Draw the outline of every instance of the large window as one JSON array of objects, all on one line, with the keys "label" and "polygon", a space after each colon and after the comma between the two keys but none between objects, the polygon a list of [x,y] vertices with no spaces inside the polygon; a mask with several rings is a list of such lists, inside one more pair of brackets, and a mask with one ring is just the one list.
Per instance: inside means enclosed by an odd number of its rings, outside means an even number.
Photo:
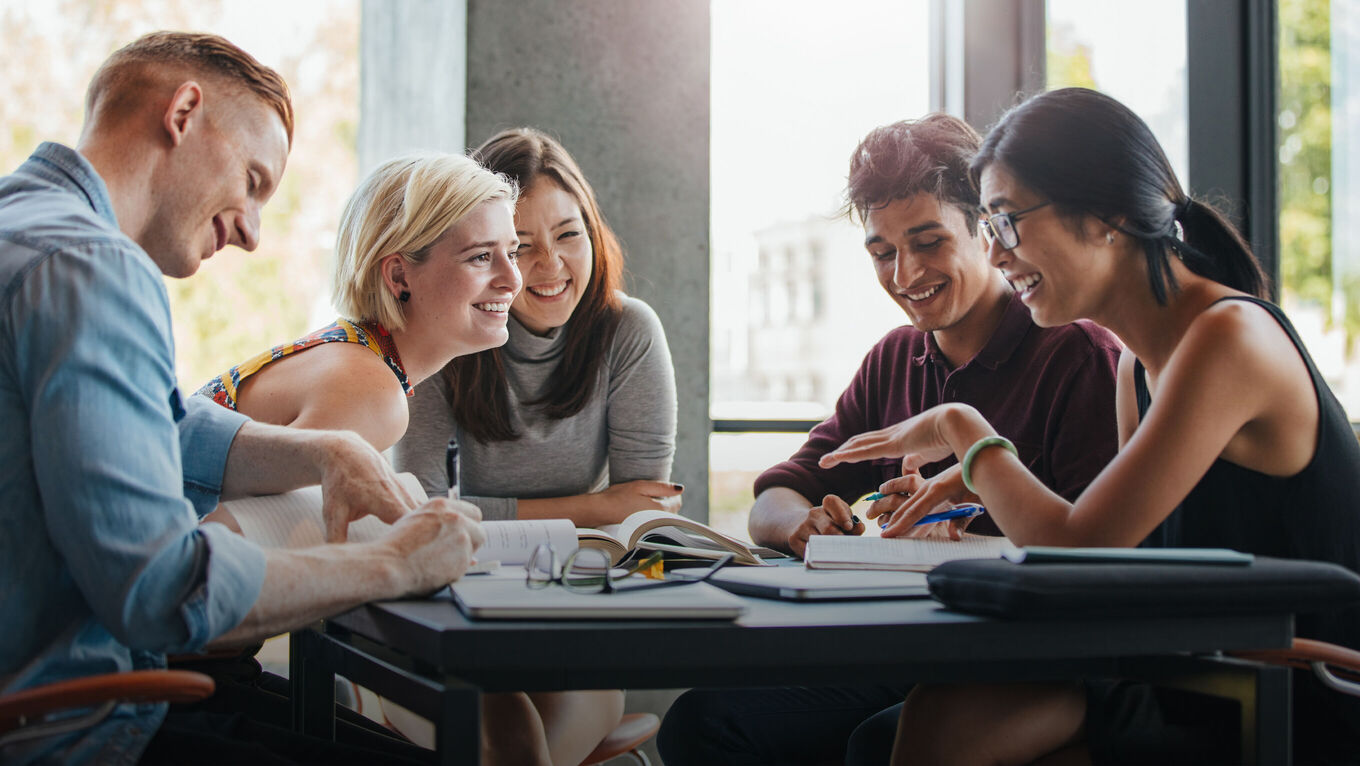
[{"label": "large window", "polygon": [[[924,0],[855,0],[851,2],[749,0],[712,3],[712,415],[715,420],[820,419],[826,416],[873,342],[907,319],[878,286],[863,246],[863,230],[839,216],[850,154],[862,136],[876,126],[928,112],[930,59],[928,3]],[[753,479],[760,471],[790,456],[803,440],[804,434],[714,433],[710,444],[711,484],[710,520],[721,528],[744,535]]]},{"label": "large window", "polygon": [[1360,214],[1360,156],[1354,138],[1360,119],[1360,57],[1355,52],[1360,44],[1360,3],[1355,0],[1279,0],[1279,48],[1278,151],[1280,207],[1280,298],[1321,370],[1353,420],[1360,418],[1360,356],[1355,345],[1360,331]]},{"label": "large window", "polygon": [[1146,121],[1166,153],[1183,186],[1187,182],[1188,156],[1187,136],[1186,21],[1185,0],[1142,0],[1134,13],[1130,4],[1091,2],[1084,0],[1047,0],[1046,68],[1048,89],[1075,86],[1097,89],[1121,101]]},{"label": "large window", "polygon": [[0,68],[6,73],[0,92],[0,174],[14,169],[45,139],[74,145],[81,127],[84,89],[99,64],[115,49],[144,33],[165,28],[220,33],[282,73],[292,90],[297,115],[294,146],[282,184],[264,212],[260,248],[251,255],[231,248],[205,263],[200,278],[166,281],[171,297],[180,383],[188,392],[249,355],[298,336],[321,318],[330,321],[326,268],[342,204],[356,181],[355,136],[358,118],[358,0],[292,0],[287,3],[253,0],[170,2],[163,0],[8,0],[0,11]]}]

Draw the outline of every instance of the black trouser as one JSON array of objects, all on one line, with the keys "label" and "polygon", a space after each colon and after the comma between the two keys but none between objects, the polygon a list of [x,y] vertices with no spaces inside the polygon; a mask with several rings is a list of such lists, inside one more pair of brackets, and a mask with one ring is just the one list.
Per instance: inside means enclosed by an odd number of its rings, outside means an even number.
[{"label": "black trouser", "polygon": [[679,697],[666,715],[656,743],[666,766],[721,764],[775,764],[886,763],[890,754],[897,721],[895,714],[881,717],[874,715],[903,701],[911,684],[828,688],[802,687],[692,690]]}]

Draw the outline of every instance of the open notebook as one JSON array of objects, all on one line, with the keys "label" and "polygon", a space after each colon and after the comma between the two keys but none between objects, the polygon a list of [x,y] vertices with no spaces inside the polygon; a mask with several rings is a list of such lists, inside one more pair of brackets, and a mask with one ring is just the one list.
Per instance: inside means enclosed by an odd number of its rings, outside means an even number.
[{"label": "open notebook", "polygon": [[811,569],[870,569],[916,571],[927,571],[947,561],[974,558],[997,558],[1007,551],[1014,550],[1015,546],[1006,538],[964,534],[962,540],[919,538],[891,538],[827,535],[814,535],[809,538],[805,556],[805,565]]}]

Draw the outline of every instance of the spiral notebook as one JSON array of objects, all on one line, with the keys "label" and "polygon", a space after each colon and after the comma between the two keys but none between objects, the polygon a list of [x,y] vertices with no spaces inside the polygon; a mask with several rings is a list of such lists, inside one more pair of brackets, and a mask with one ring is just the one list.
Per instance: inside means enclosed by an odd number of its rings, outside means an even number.
[{"label": "spiral notebook", "polygon": [[976,558],[999,558],[1007,551],[1014,550],[1015,546],[1006,538],[965,534],[961,541],[933,538],[891,538],[826,535],[813,535],[809,539],[805,556],[806,566],[811,569],[848,569],[893,570],[926,572],[947,561]]}]

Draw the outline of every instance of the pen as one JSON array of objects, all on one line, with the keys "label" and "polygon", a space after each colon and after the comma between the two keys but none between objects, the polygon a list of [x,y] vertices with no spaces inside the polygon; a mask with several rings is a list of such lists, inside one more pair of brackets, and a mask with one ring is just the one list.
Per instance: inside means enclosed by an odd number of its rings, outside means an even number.
[{"label": "pen", "polygon": [[960,518],[970,518],[984,513],[986,509],[979,505],[962,505],[939,512],[927,514],[917,521],[913,526]]},{"label": "pen", "polygon": [[[913,526],[960,518],[969,518],[986,512],[985,507],[978,505],[963,505],[938,512],[927,514],[917,521]],[[864,499],[873,502],[888,496],[881,493],[875,492]],[[879,517],[880,528],[886,526],[892,514],[888,513]]]},{"label": "pen", "polygon": [[455,433],[449,440],[446,450],[446,470],[448,478],[448,498],[453,499],[459,499],[459,449]]}]

